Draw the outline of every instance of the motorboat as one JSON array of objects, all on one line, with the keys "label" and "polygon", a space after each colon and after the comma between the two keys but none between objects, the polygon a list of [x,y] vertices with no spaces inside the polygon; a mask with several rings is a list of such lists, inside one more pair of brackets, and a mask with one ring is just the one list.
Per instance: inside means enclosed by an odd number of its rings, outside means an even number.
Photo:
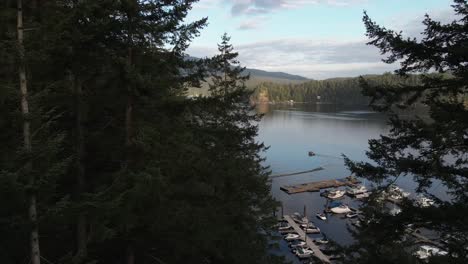
[{"label": "motorboat", "polygon": [[311,157],[316,155],[313,151],[309,151],[308,153],[308,157],[309,155]]},{"label": "motorboat", "polygon": [[365,193],[360,193],[355,195],[356,200],[357,199],[368,198],[370,196],[370,192],[363,192]]},{"label": "motorboat", "polygon": [[330,191],[326,196],[327,198],[332,199],[337,199],[343,197],[346,192],[343,190],[336,190],[334,191]]},{"label": "motorboat", "polygon": [[366,193],[368,192],[367,188],[363,185],[358,185],[347,189],[347,193],[350,195],[357,196],[355,195]]},{"label": "motorboat", "polygon": [[289,246],[294,249],[300,247],[306,247],[306,245],[307,245],[305,241],[301,241],[298,240],[291,242]]},{"label": "motorboat", "polygon": [[426,259],[433,256],[444,256],[448,254],[448,252],[440,249],[436,247],[427,245],[421,245],[418,250],[413,253],[413,255],[420,259]]},{"label": "motorboat", "polygon": [[358,214],[354,212],[349,212],[351,213],[347,213],[346,216],[348,218],[354,218],[358,216]]},{"label": "motorboat", "polygon": [[290,233],[289,233],[283,238],[287,241],[292,241],[300,239],[300,237],[298,234]]},{"label": "motorboat", "polygon": [[301,224],[301,227],[304,232],[308,234],[315,234],[320,233],[320,229],[313,224],[312,222],[308,222],[307,224]]},{"label": "motorboat", "polygon": [[308,228],[303,228],[304,232],[307,234],[317,234],[321,232],[319,228],[317,227],[306,227]]},{"label": "motorboat", "polygon": [[279,231],[291,229],[292,227],[288,224],[289,225],[281,226],[278,228]]},{"label": "motorboat", "polygon": [[331,208],[330,210],[332,213],[339,214],[346,214],[352,212],[352,210],[346,205],[339,205],[341,206]]},{"label": "motorboat", "polygon": [[300,259],[309,258],[314,254],[313,250],[312,250],[309,248],[302,248],[300,247],[296,249],[295,253]]},{"label": "motorboat", "polygon": [[279,233],[283,235],[294,232],[294,229],[292,227],[289,229],[283,230],[279,230]]},{"label": "motorboat", "polygon": [[326,238],[322,237],[322,238],[315,239],[314,242],[320,244],[328,244],[329,242],[330,241]]},{"label": "motorboat", "polygon": [[301,224],[308,224],[309,222],[307,218],[303,216],[299,213],[295,212],[291,217],[296,223]]},{"label": "motorboat", "polygon": [[324,221],[328,219],[327,218],[325,214],[323,213],[318,213],[316,214],[317,218],[318,218]]},{"label": "motorboat", "polygon": [[429,207],[433,205],[434,205],[435,201],[427,197],[420,195],[416,200],[415,204],[420,207],[425,208]]},{"label": "motorboat", "polygon": [[408,192],[403,191],[400,187],[399,187],[395,185],[390,185],[387,192],[388,198],[395,200],[400,200],[404,198],[409,196],[411,194]]}]

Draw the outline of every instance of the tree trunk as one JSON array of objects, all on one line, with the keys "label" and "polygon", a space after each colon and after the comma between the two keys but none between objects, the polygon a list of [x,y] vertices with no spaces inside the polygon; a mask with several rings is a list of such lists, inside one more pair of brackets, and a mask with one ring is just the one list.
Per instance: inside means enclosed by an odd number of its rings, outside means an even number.
[{"label": "tree trunk", "polygon": [[[75,152],[76,158],[75,163],[77,187],[77,200],[81,201],[83,195],[86,190],[86,181],[84,163],[84,158],[85,154],[84,149],[83,115],[83,109],[82,86],[81,82],[75,78],[72,72],[70,72],[70,82],[73,88],[75,104]],[[80,263],[87,255],[87,218],[85,212],[80,211],[78,215],[76,231],[77,246],[76,257],[77,263]]]},{"label": "tree trunk", "polygon": [[[133,164],[132,165],[133,131],[133,106],[134,102],[133,89],[132,84],[130,79],[133,63],[133,12],[134,10],[131,6],[127,13],[128,21],[128,36],[127,43],[128,47],[127,54],[127,85],[127,100],[125,118],[125,131],[126,135],[125,142],[125,149],[126,153],[124,169],[127,173]],[[134,249],[130,242],[129,242],[127,246],[126,259],[126,264],[134,264],[135,260]]]},{"label": "tree trunk", "polygon": [[135,259],[134,250],[132,246],[130,244],[127,248],[127,253],[126,264],[133,264],[135,263]]},{"label": "tree trunk", "polygon": [[[22,4],[22,0],[17,0],[17,31],[19,55],[19,75],[21,99],[21,107],[23,118],[23,127],[24,147],[27,154],[31,154],[32,150],[31,139],[29,115],[28,93],[27,84],[25,60],[25,51],[23,42],[24,38]],[[37,220],[37,204],[36,195],[34,190],[35,178],[31,171],[32,166],[31,161],[28,161],[25,167],[26,169],[26,173],[30,173],[29,178],[29,184],[31,189],[29,192],[29,220],[31,225],[30,236],[31,260],[31,264],[40,264],[41,260]]]}]

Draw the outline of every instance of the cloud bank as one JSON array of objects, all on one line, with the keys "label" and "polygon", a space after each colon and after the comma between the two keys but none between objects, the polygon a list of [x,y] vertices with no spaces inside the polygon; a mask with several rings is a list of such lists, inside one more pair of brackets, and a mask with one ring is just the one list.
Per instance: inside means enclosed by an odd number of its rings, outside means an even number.
[{"label": "cloud bank", "polygon": [[[254,68],[271,71],[282,71],[315,79],[323,79],[335,77],[341,77],[356,76],[364,74],[378,74],[396,69],[399,65],[387,65],[381,61],[382,57],[377,49],[371,46],[367,46],[364,40],[351,42],[343,41],[304,39],[278,39],[273,41],[257,42],[244,45],[235,46],[235,50],[239,52],[239,58],[242,64],[250,68]],[[200,47],[192,47],[189,51],[192,56],[202,57],[216,54],[216,48]]]},{"label": "cloud bank", "polygon": [[231,10],[231,14],[235,16],[242,15],[255,15],[268,13],[276,10],[298,8],[305,5],[322,4],[337,6],[347,6],[352,4],[364,2],[366,0],[224,0],[232,5]]}]

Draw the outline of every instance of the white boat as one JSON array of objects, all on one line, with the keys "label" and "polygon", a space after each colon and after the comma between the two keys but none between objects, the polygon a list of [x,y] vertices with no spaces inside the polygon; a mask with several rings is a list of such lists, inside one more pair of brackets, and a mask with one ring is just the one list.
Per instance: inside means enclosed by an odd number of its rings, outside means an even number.
[{"label": "white boat", "polygon": [[321,238],[314,240],[315,243],[322,244],[328,244],[329,242],[329,240],[325,238]]},{"label": "white boat", "polygon": [[354,218],[358,216],[358,214],[354,212],[349,212],[351,213],[347,213],[346,216],[348,218]]},{"label": "white boat", "polygon": [[280,231],[287,230],[292,228],[288,223],[287,225],[281,226],[277,229]]},{"label": "white boat", "polygon": [[417,206],[425,208],[434,205],[435,201],[427,197],[421,195],[417,198],[415,203],[416,203]]},{"label": "white boat", "polygon": [[307,245],[305,241],[295,241],[291,243],[290,246],[290,247],[294,249],[300,247],[306,247],[306,245]]},{"label": "white boat", "polygon": [[328,219],[327,218],[325,214],[323,213],[318,213],[316,214],[317,218],[318,218],[324,221]]},{"label": "white boat", "polygon": [[387,193],[388,197],[394,200],[400,200],[404,198],[409,196],[411,194],[408,192],[403,191],[400,187],[399,187],[395,185],[389,185]]},{"label": "white boat", "polygon": [[369,192],[368,191],[366,187],[362,185],[358,185],[351,188],[348,188],[347,193],[350,195],[357,196],[355,195],[361,194]]},{"label": "white boat", "polygon": [[320,233],[320,229],[313,224],[312,222],[308,222],[307,224],[302,224],[300,225],[302,230],[306,233],[309,234],[313,234]]},{"label": "white boat", "polygon": [[330,199],[337,199],[343,197],[346,192],[343,190],[336,190],[334,191],[330,191],[327,195],[326,197]]},{"label": "white boat", "polygon": [[418,250],[413,253],[417,258],[422,259],[426,259],[433,256],[444,256],[448,254],[448,252],[440,249],[439,248],[427,245],[422,245],[424,246],[420,246]]},{"label": "white boat", "polygon": [[297,240],[301,237],[297,234],[291,233],[289,233],[283,238],[287,241],[292,241]]},{"label": "white boat", "polygon": [[330,211],[336,214],[344,214],[352,212],[352,210],[346,205],[341,205],[337,207],[335,207],[330,209]]},{"label": "white boat", "polygon": [[363,192],[365,193],[356,194],[355,197],[357,199],[368,198],[370,196],[370,192]]},{"label": "white boat", "polygon": [[317,227],[310,227],[306,228],[303,228],[304,232],[307,234],[317,234],[321,232],[319,228]]},{"label": "white boat", "polygon": [[301,259],[308,258],[312,257],[312,256],[314,253],[311,249],[307,248],[297,248],[295,252],[296,255]]},{"label": "white boat", "polygon": [[300,224],[308,224],[309,222],[307,218],[296,212],[290,217],[297,223]]}]

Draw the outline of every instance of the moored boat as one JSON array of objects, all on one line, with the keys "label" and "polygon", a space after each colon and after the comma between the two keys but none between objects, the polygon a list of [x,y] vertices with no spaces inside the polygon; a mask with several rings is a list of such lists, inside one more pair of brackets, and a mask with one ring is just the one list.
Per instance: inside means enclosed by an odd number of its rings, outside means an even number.
[{"label": "moored boat", "polygon": [[309,248],[297,248],[295,252],[295,253],[300,259],[309,258],[314,254],[313,250],[312,250]]},{"label": "moored boat", "polygon": [[416,199],[415,204],[418,206],[424,208],[429,207],[433,205],[434,205],[435,201],[425,196],[421,195]]},{"label": "moored boat", "polygon": [[328,219],[327,218],[325,214],[323,213],[318,213],[316,214],[317,218],[318,218],[324,221]]},{"label": "moored boat", "polygon": [[354,218],[358,216],[358,214],[354,212],[349,212],[351,213],[347,213],[346,216],[348,218]]},{"label": "moored boat", "polygon": [[368,192],[367,188],[363,185],[358,185],[347,189],[347,193],[350,195],[357,196],[355,195],[366,193]]},{"label": "moored boat", "polygon": [[346,205],[339,205],[341,206],[331,208],[330,211],[336,214],[344,214],[352,212],[352,210]]},{"label": "moored boat", "polygon": [[337,199],[343,197],[346,192],[343,190],[333,190],[335,191],[330,191],[326,196],[327,198],[332,199]]},{"label": "moored boat", "polygon": [[290,233],[289,233],[283,238],[287,241],[292,241],[300,239],[300,237],[298,234]]}]

